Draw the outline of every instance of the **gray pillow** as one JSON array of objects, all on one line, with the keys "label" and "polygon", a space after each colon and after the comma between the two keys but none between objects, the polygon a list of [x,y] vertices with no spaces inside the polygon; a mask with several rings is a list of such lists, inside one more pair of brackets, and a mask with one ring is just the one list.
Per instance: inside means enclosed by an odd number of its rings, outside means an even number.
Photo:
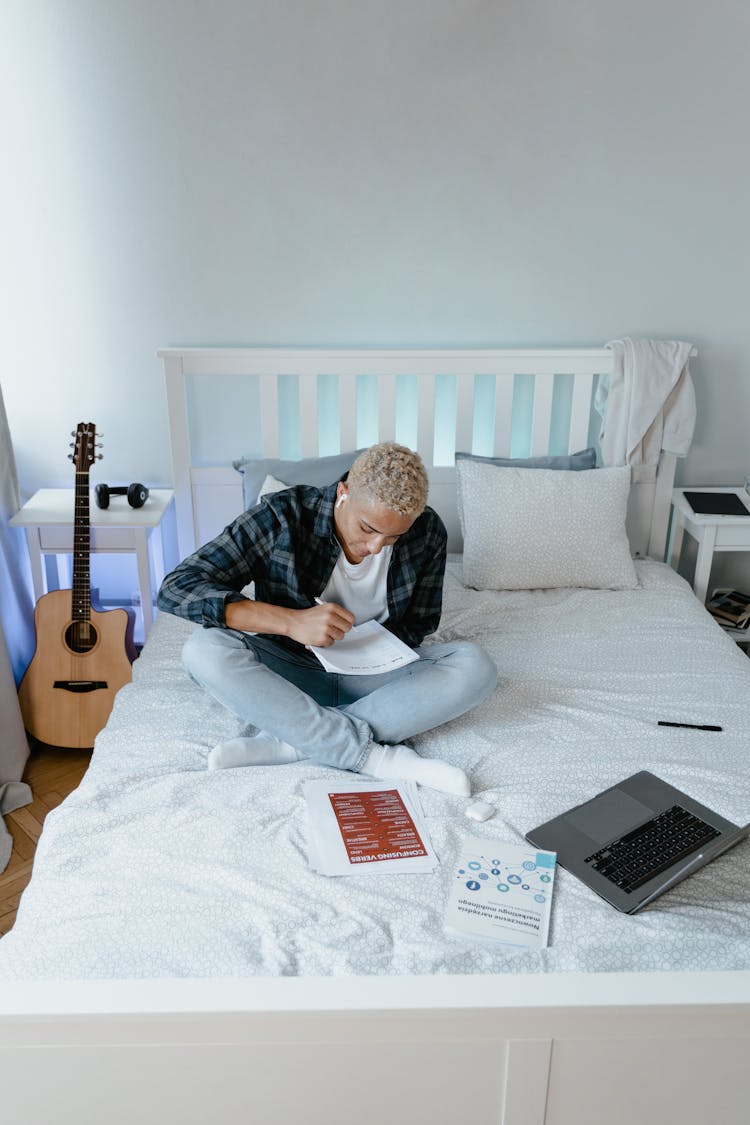
[{"label": "gray pillow", "polygon": [[273,476],[288,486],[302,484],[324,487],[339,479],[350,469],[362,449],[330,456],[297,460],[263,459],[254,459],[244,458],[233,461],[233,466],[242,476],[242,484],[245,509],[253,507],[257,504],[261,489],[267,476]]},{"label": "gray pillow", "polygon": [[593,446],[587,449],[566,455],[545,455],[527,458],[510,458],[481,456],[463,452],[456,452],[455,459],[470,460],[495,465],[501,467],[549,469],[553,470],[589,470],[596,467],[596,451]]}]

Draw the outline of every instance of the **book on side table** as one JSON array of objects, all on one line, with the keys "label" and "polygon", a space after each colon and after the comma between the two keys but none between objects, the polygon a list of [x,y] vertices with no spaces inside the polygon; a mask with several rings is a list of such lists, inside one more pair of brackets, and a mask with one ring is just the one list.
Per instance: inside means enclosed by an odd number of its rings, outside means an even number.
[{"label": "book on side table", "polygon": [[750,595],[737,590],[726,588],[716,588],[705,606],[717,622],[725,628],[745,630],[750,626]]}]

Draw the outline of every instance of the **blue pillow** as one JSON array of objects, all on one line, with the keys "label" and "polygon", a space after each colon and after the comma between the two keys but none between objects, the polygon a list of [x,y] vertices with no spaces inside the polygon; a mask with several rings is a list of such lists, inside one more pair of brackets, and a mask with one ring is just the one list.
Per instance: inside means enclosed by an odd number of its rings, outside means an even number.
[{"label": "blue pillow", "polygon": [[246,509],[253,507],[258,503],[259,494],[266,477],[270,475],[287,485],[305,484],[324,487],[341,478],[351,467],[362,449],[330,456],[297,460],[263,459],[254,459],[244,458],[233,461],[233,466],[242,476],[242,483],[244,504]]},{"label": "blue pillow", "polygon": [[481,456],[463,452],[456,452],[455,457],[457,461],[460,459],[476,461],[503,467],[548,469],[553,470],[570,470],[579,471],[592,469],[596,467],[596,451],[593,446],[587,449],[566,455],[545,455],[527,458],[510,458]]}]

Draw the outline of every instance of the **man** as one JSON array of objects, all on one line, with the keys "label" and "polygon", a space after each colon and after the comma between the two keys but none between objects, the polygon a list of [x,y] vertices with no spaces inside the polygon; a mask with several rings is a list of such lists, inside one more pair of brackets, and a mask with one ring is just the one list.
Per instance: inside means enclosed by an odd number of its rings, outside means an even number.
[{"label": "man", "polygon": [[[440,623],[447,534],[439,516],[427,506],[428,478],[419,455],[395,443],[381,443],[361,453],[347,476],[324,489],[298,485],[267,497],[177,567],[162,583],[158,607],[203,624],[184,645],[183,663],[194,680],[252,728],[246,736],[218,744],[209,754],[209,768],[287,763],[305,759],[383,779],[410,779],[439,790],[468,797],[471,785],[465,772],[440,760],[420,757],[404,740],[457,717],[486,698],[494,688],[498,674],[489,656],[474,642],[421,645]],[[328,647],[347,634],[352,625],[375,619],[417,652],[420,660],[381,675],[340,675],[326,672],[308,647]],[[253,581],[255,599],[240,592]]]}]

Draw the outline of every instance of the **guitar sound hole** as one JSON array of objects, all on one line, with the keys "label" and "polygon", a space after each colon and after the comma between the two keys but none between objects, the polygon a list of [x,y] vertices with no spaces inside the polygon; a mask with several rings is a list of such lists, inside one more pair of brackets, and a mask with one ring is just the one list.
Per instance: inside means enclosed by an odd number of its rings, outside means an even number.
[{"label": "guitar sound hole", "polygon": [[65,634],[65,642],[72,651],[78,653],[86,653],[94,647],[98,638],[97,630],[90,621],[77,621],[71,623],[68,627]]}]

